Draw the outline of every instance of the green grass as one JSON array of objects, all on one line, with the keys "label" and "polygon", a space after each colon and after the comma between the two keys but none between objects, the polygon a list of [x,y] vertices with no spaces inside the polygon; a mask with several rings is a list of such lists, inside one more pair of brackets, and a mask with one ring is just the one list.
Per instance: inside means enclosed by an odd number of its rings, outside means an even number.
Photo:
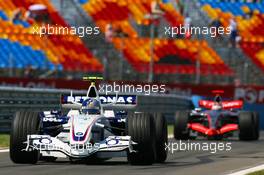
[{"label": "green grass", "polygon": [[168,125],[168,135],[172,135],[173,133],[173,125]]},{"label": "green grass", "polygon": [[9,135],[7,134],[0,134],[0,147],[8,147],[9,145]]},{"label": "green grass", "polygon": [[264,170],[260,170],[262,171],[257,171],[252,173],[246,174],[249,175],[264,175]]}]

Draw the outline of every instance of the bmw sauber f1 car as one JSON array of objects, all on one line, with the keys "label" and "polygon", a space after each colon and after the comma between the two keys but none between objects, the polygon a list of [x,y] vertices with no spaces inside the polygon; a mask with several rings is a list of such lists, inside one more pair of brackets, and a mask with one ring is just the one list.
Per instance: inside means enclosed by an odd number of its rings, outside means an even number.
[{"label": "bmw sauber f1 car", "polygon": [[52,111],[36,112],[20,111],[15,114],[12,124],[10,142],[10,158],[15,163],[29,163],[34,164],[39,160],[50,161],[54,161],[58,158],[68,158],[72,161],[79,160],[90,162],[106,160],[118,156],[127,156],[128,160],[131,164],[142,164],[149,165],[156,162],[162,163],[166,160],[167,154],[165,147],[167,141],[167,126],[165,118],[161,115],[156,113],[152,114],[136,112],[129,112],[128,108],[131,108],[131,104],[110,103],[104,105],[100,97],[93,80],[86,95],[80,102],[76,102],[72,95],[67,97],[68,103],[61,106],[68,109],[66,114],[62,114],[61,111]]},{"label": "bmw sauber f1 car", "polygon": [[223,101],[220,95],[224,91],[213,91],[216,95],[214,101],[204,100],[199,100],[199,108],[189,111],[180,111],[176,113],[174,124],[174,135],[175,139],[181,140],[194,139],[197,135],[201,135],[206,137],[209,139],[219,140],[227,137],[232,136],[234,131],[239,131],[239,140],[257,140],[259,137],[259,118],[258,113],[254,112],[242,111],[243,105],[243,101],[238,100],[234,101]]}]

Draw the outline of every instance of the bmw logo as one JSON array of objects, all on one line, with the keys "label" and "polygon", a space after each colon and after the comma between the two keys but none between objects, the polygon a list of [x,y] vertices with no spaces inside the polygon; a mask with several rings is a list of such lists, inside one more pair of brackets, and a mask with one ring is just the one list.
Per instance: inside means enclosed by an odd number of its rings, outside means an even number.
[{"label": "bmw logo", "polygon": [[51,144],[52,142],[52,140],[48,138],[43,138],[39,139],[39,142],[45,144]]},{"label": "bmw logo", "polygon": [[119,140],[115,139],[109,139],[111,140],[106,140],[106,144],[109,145],[117,145],[119,142]]},{"label": "bmw logo", "polygon": [[79,136],[83,136],[83,133],[81,132],[78,132],[74,135],[81,137]]}]

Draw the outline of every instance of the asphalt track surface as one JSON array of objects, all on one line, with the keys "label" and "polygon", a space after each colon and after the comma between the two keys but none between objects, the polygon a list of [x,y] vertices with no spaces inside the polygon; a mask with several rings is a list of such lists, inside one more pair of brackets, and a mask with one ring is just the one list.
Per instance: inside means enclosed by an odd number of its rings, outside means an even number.
[{"label": "asphalt track surface", "polygon": [[[120,175],[133,174],[142,175],[151,175],[155,174],[160,175],[200,175],[218,175],[225,174],[261,164],[264,164],[264,133],[262,131],[260,141],[242,142],[235,137],[225,141],[228,142],[232,142],[232,151],[220,151],[214,154],[207,151],[179,151],[169,154],[167,161],[163,164],[156,164],[149,166],[132,166],[127,163],[126,158],[114,158],[102,163],[93,165],[82,163],[70,163],[70,161],[63,159],[58,160],[52,163],[46,162],[39,162],[35,165],[25,165],[12,163],[9,158],[9,153],[0,153],[0,175],[16,175],[20,174],[27,175],[46,175],[50,174],[55,175],[73,175],[86,174],[107,175],[111,174]],[[209,141],[200,139],[196,142],[203,144],[214,143],[217,141]],[[179,144],[179,142],[172,139],[169,142],[173,143],[175,142]]]}]

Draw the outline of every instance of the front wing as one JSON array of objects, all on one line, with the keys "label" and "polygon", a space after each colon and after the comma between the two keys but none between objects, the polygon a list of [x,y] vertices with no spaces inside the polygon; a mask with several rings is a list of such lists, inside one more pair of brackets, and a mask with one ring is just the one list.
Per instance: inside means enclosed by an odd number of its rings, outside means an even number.
[{"label": "front wing", "polygon": [[[208,122],[207,126],[206,126],[202,123],[200,121],[196,121],[195,118],[193,121],[189,122],[187,126],[190,130],[198,132],[208,136],[224,135],[226,133],[238,130],[238,124],[234,123],[228,123],[224,125],[220,128],[217,128],[214,123],[217,121],[214,121],[210,115],[205,113],[201,113],[203,114],[199,114],[200,117],[201,115],[204,119],[205,117],[207,122]],[[195,113],[191,113],[191,115],[195,116],[199,115],[198,114],[194,112]],[[228,114],[229,116],[231,115],[229,114]],[[219,119],[214,119],[217,120]]]},{"label": "front wing", "polygon": [[134,152],[133,147],[136,143],[132,141],[130,136],[110,136],[108,137],[104,140],[98,143],[90,144],[92,143],[81,144],[77,144],[71,145],[67,143],[65,143],[55,137],[52,137],[48,135],[28,135],[27,140],[25,143],[28,146],[22,151],[28,151],[37,150],[41,152],[60,152],[69,157],[76,158],[82,158],[87,157],[97,152],[115,152],[127,150],[130,152]]}]

